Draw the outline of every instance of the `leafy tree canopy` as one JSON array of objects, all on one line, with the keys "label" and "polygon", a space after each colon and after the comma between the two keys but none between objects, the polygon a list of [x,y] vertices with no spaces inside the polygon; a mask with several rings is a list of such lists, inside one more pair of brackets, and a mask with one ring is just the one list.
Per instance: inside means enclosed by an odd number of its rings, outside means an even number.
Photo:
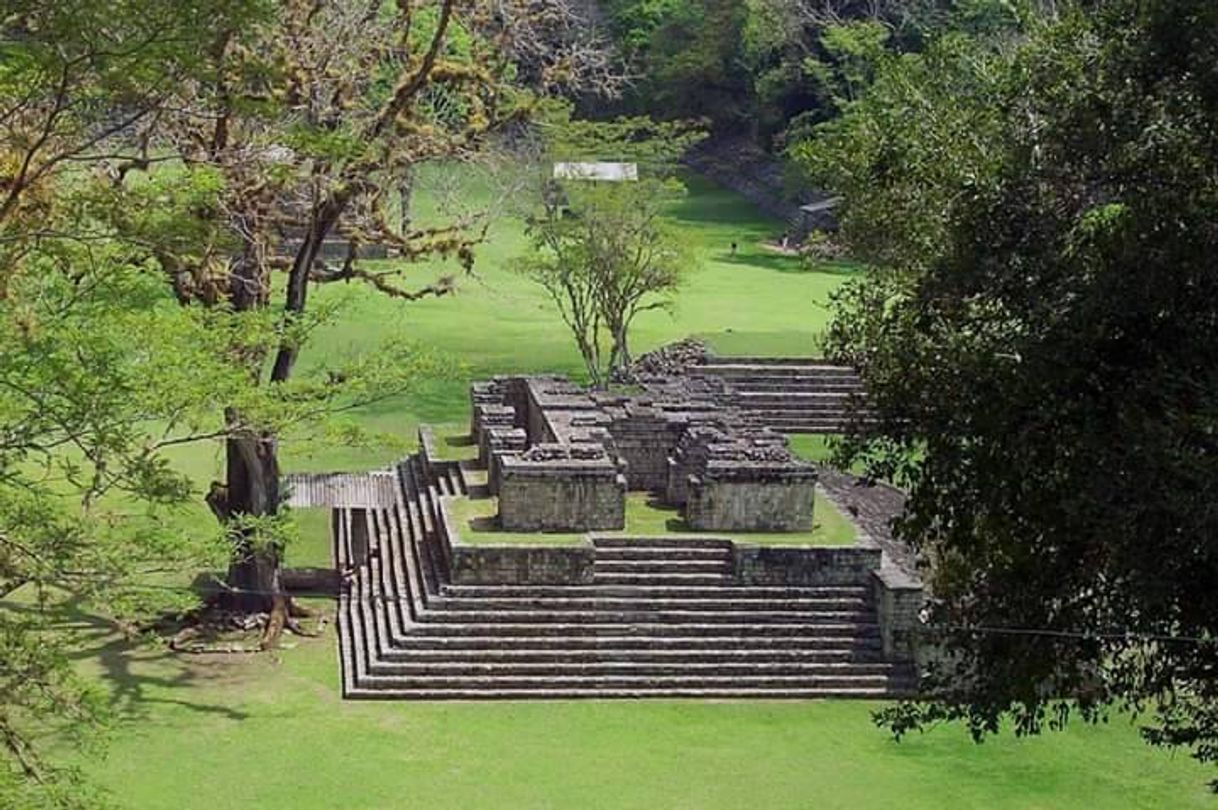
[{"label": "leafy tree canopy", "polygon": [[878,423],[844,442],[841,461],[862,459],[875,475],[894,477],[909,488],[908,512],[897,528],[926,560],[934,599],[931,622],[941,647],[929,674],[936,699],[880,713],[898,734],[942,718],[965,719],[977,737],[998,730],[1005,716],[1023,733],[1062,723],[1073,711],[1095,720],[1112,704],[1155,710],[1146,737],[1154,743],[1191,745],[1200,760],[1218,761],[1218,513],[1211,507],[1218,497],[1218,279],[1213,264],[1218,235],[1218,7],[1206,0],[1114,0],[1066,10],[1058,20],[1031,27],[1026,37],[997,43],[959,36],[942,37],[922,55],[889,58],[870,91],[796,153],[815,178],[844,194],[843,233],[856,252],[877,268],[841,294],[829,345],[834,357],[863,371]]}]

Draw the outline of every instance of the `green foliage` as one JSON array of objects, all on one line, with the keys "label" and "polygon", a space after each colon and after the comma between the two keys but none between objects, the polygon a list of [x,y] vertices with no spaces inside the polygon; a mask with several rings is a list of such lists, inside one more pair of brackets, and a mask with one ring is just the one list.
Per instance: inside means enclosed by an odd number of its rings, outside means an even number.
[{"label": "green foliage", "polygon": [[658,120],[645,116],[621,117],[603,120],[593,120],[573,117],[571,105],[562,101],[549,101],[542,109],[536,123],[544,140],[545,157],[547,161],[612,161],[636,163],[644,177],[669,179],[674,176],[682,156],[693,146],[707,136],[701,122],[689,120]]},{"label": "green foliage", "polygon": [[[593,181],[569,181],[563,184],[564,204],[548,206],[545,214],[533,219],[527,226],[533,249],[516,261],[516,270],[541,285],[548,293],[562,319],[571,332],[583,358],[589,378],[596,387],[607,383],[613,371],[626,371],[631,361],[629,334],[632,323],[639,314],[672,306],[672,297],[694,260],[663,216],[664,208],[684,192],[678,181],[645,178],[636,182],[600,183]],[[607,338],[610,345],[607,352],[602,345]]]},{"label": "green foliage", "polygon": [[880,715],[898,734],[944,718],[965,720],[976,737],[996,731],[1006,715],[1020,734],[1060,725],[1074,712],[1096,720],[1113,704],[1146,707],[1157,712],[1148,740],[1191,747],[1201,761],[1218,761],[1218,695],[1215,691],[1218,530],[1211,504],[1218,496],[1218,279],[1213,272],[1218,168],[1218,6],[1198,0],[1128,1],[1034,28],[1016,48],[952,36],[920,56],[891,60],[867,94],[801,152],[815,175],[845,195],[844,232],[861,257],[883,267],[841,293],[829,345],[836,358],[860,367],[881,421],[877,431],[852,437],[845,458],[865,460],[874,474],[895,476],[910,487],[909,512],[898,528],[931,563],[935,621],[947,652],[930,672],[942,701],[897,707]]},{"label": "green foliage", "polygon": [[719,126],[740,126],[748,113],[748,80],[738,65],[747,13],[745,5],[735,0],[693,0],[689,2],[669,2],[665,0],[618,0],[610,5],[610,16],[615,31],[627,54],[638,67],[639,78],[628,99],[628,106],[659,118],[704,118]]},{"label": "green foliage", "polygon": [[827,27],[820,37],[820,44],[826,57],[824,61],[813,56],[804,61],[804,74],[819,85],[818,94],[839,108],[845,103],[858,97],[871,85],[876,67],[888,54],[886,46],[891,32],[883,25],[873,20],[865,20]]}]

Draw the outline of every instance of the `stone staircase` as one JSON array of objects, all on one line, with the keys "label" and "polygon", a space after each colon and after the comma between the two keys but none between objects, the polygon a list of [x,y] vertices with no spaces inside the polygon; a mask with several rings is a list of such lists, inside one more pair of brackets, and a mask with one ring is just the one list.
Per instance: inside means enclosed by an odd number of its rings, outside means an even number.
[{"label": "stone staircase", "polygon": [[732,404],[755,417],[761,424],[785,433],[840,433],[859,408],[864,391],[861,380],[853,369],[825,364],[809,358],[787,358],[711,357],[702,365],[691,367],[690,374],[719,377],[733,390]]},{"label": "stone staircase", "polygon": [[336,560],[345,575],[338,616],[344,696],[351,698],[427,699],[639,698],[652,697],[882,698],[909,694],[916,683],[911,665],[884,661],[870,589],[866,584],[810,587],[740,585],[733,576],[731,546],[725,542],[700,540],[597,538],[591,583],[576,585],[457,585],[448,580],[451,553],[437,528],[442,515],[435,500],[446,492],[465,492],[461,470],[455,467],[429,479],[418,456],[398,466],[399,491],[391,504],[333,510]]}]

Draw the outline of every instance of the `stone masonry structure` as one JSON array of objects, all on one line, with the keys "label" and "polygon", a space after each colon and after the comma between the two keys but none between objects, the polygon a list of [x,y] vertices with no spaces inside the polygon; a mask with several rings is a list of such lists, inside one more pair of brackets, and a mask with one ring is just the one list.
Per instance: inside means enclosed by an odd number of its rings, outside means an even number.
[{"label": "stone masonry structure", "polygon": [[[717,361],[696,344],[681,344],[641,358],[626,393],[591,393],[559,377],[502,377],[472,386],[471,435],[478,459],[442,457],[433,431],[421,426],[418,452],[390,469],[361,476],[294,476],[285,487],[301,505],[331,505],[339,604],[338,633],[343,696],[362,699],[719,698],[889,698],[915,695],[925,646],[919,616],[925,595],[908,556],[892,539],[888,523],[904,506],[898,490],[863,487],[842,472],[820,471],[790,456],[783,432],[839,428],[854,384],[847,371],[809,361],[753,359]],[[553,543],[470,543],[455,512],[474,491],[498,493],[503,527],[528,532],[558,529],[585,533]],[[740,533],[753,529],[780,532],[810,527],[814,494],[831,500],[859,529],[853,545],[758,545]],[[594,527],[621,528],[627,489],[646,489],[681,507],[693,533],[632,537]]]},{"label": "stone masonry structure", "polygon": [[625,495],[628,490],[656,492],[681,509],[690,528],[697,531],[811,531],[817,469],[789,453],[784,436],[765,427],[733,405],[729,388],[714,379],[682,375],[653,375],[637,394],[589,392],[558,376],[501,377],[471,386],[472,436],[489,471],[488,488],[499,497],[501,528],[510,531],[571,531],[623,529],[625,522]]},{"label": "stone masonry structure", "polygon": [[338,631],[343,697],[367,699],[718,698],[889,698],[913,695],[917,689],[919,583],[891,566],[887,551],[863,533],[852,547],[759,546],[714,536],[636,537],[589,534],[577,545],[466,545],[449,509],[469,492],[471,463],[440,459],[423,434],[419,452],[384,474],[368,476],[397,486],[367,488],[373,500],[335,501],[332,528],[340,582]]}]

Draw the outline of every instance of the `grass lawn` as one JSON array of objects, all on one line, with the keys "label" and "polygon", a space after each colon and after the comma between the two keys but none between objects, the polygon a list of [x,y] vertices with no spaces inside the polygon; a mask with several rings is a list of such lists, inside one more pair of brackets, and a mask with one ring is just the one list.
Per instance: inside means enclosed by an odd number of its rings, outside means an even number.
[{"label": "grass lawn", "polygon": [[274,656],[181,659],[149,648],[134,651],[100,631],[84,662],[104,674],[122,721],[104,761],[87,761],[85,769],[131,808],[212,810],[216,807],[379,810],[402,807],[447,808],[687,808],[691,810],[881,808],[939,810],[946,807],[1008,810],[1213,808],[1214,802],[1202,783],[1211,775],[1186,758],[1147,748],[1125,719],[1101,727],[1072,726],[1064,733],[1026,740],[1007,735],[976,747],[960,727],[945,727],[895,744],[868,721],[874,704],[849,701],[723,701],[410,703],[341,701],[333,636],[308,641]]},{"label": "grass lawn", "polygon": [[[1213,774],[1182,756],[1149,749],[1126,722],[1027,740],[1006,736],[975,747],[961,728],[949,726],[895,745],[868,722],[875,704],[859,702],[678,702],[398,703],[341,701],[334,632],[269,656],[178,657],[156,647],[132,647],[101,621],[74,615],[93,642],[79,653],[80,669],[98,676],[119,716],[107,759],[82,761],[85,771],[131,808],[433,808],[903,808],[1213,808],[1204,784]],[[411,449],[418,422],[461,423],[468,418],[467,382],[493,373],[547,371],[580,374],[580,360],[542,291],[505,268],[525,244],[517,223],[500,222],[478,256],[477,277],[459,276],[456,295],[411,303],[385,298],[357,285],[327,285],[311,293],[312,303],[342,305],[342,320],[321,331],[301,355],[300,368],[314,367],[343,355],[373,350],[385,340],[413,341],[458,361],[458,371],[443,378],[420,380],[411,394],[359,410],[353,418],[386,438],[369,446],[323,444],[303,438],[283,443],[285,471],[358,470],[382,467]],[[833,266],[810,271],[797,260],[767,252],[758,243],[782,231],[738,197],[697,180],[672,215],[701,258],[671,314],[657,310],[640,316],[632,344],[638,352],[695,333],[722,351],[743,354],[812,354],[827,318],[826,297],[851,271]],[[325,512],[299,510],[302,539],[287,551],[290,565],[317,565],[329,557]],[[173,459],[204,487],[221,472],[220,447],[180,448]],[[457,267],[436,262],[413,269],[408,278],[420,286]],[[212,520],[201,502],[182,522]],[[649,519],[665,526],[672,515],[651,514]],[[832,535],[826,509],[818,517]]]},{"label": "grass lawn", "polygon": [[[781,533],[749,532],[698,532],[690,528],[680,516],[676,508],[659,503],[647,493],[633,492],[626,496],[626,527],[623,532],[599,531],[594,534],[612,535],[680,537],[689,534],[729,537],[740,542],[767,545],[838,546],[853,544],[857,529],[827,498],[817,497],[814,510],[815,516],[814,529],[809,532]],[[564,545],[582,543],[586,533],[524,533],[503,531],[497,527],[498,499],[493,497],[483,498],[460,497],[451,502],[451,518],[455,521],[463,543],[474,545],[523,544]]]},{"label": "grass lawn", "polygon": [[477,458],[479,449],[477,445],[469,434],[468,422],[463,424],[452,423],[448,424],[431,425],[435,440],[435,459],[446,461],[469,461]]}]

